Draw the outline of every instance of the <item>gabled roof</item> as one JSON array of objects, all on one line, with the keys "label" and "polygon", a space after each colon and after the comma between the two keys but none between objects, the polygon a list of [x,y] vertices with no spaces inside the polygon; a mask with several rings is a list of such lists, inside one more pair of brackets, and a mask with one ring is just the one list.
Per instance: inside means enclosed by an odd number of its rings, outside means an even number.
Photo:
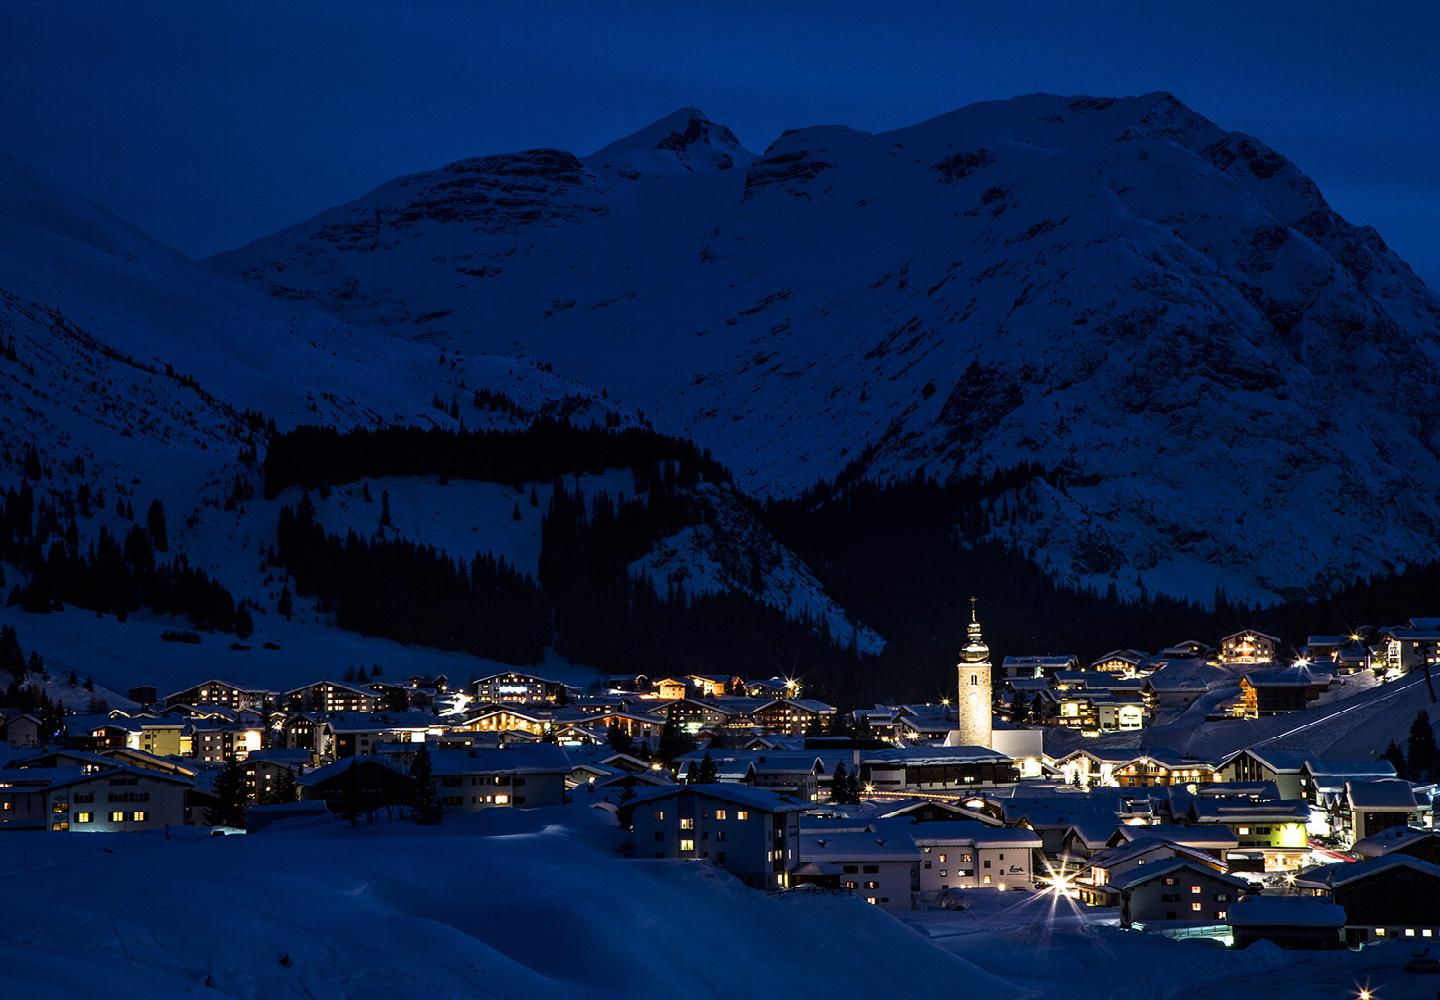
[{"label": "gabled roof", "polygon": [[1208,866],[1216,862],[1214,858],[1202,851],[1163,838],[1151,837],[1142,837],[1135,840],[1093,855],[1088,862],[1091,867],[1105,869],[1140,858],[1157,851],[1168,851],[1173,856]]},{"label": "gabled roof", "polygon": [[1248,755],[1277,774],[1298,774],[1309,758],[1309,754],[1302,750],[1275,749],[1256,746],[1236,751],[1221,761],[1219,767],[1225,767],[1240,757]]},{"label": "gabled roof", "polygon": [[308,683],[282,693],[282,697],[287,699],[294,695],[322,684],[328,684],[336,688],[355,694],[378,700],[380,696],[374,691],[352,682],[338,681],[322,678],[316,681]]},{"label": "gabled roof", "polygon": [[1314,888],[1336,888],[1353,883],[1396,868],[1405,868],[1440,883],[1440,867],[1405,854],[1392,853],[1380,858],[1355,862],[1336,862],[1309,870],[1300,874],[1297,879],[1297,885]]},{"label": "gabled roof", "polygon": [[1160,878],[1185,872],[1212,880],[1216,880],[1241,890],[1248,890],[1252,888],[1250,883],[1234,876],[1218,872],[1209,866],[1186,859],[1178,858],[1160,864],[1139,866],[1117,877],[1110,882],[1111,887],[1121,892]]},{"label": "gabled roof", "polygon": [[1228,921],[1232,927],[1289,927],[1296,926],[1342,928],[1346,921],[1346,913],[1342,907],[1313,897],[1301,896],[1270,896],[1253,894],[1239,900],[1228,912]]},{"label": "gabled roof", "polygon": [[385,756],[373,755],[364,755],[345,758],[309,771],[297,777],[296,783],[301,786],[310,786],[322,783],[340,775],[353,766],[377,766],[385,768],[403,777],[409,777],[401,763]]},{"label": "gabled roof", "polygon": [[1142,826],[1120,825],[1116,831],[1123,840],[1132,841],[1143,837],[1158,838],[1186,846],[1213,849],[1233,848],[1238,846],[1238,836],[1225,826],[1217,824],[1177,825],[1160,825]]},{"label": "gabled roof", "polygon": [[486,748],[466,750],[432,750],[430,754],[432,763],[432,774],[436,776],[504,773],[529,774],[568,773],[571,768],[570,760],[563,748],[552,744],[540,742],[493,749]]},{"label": "gabled roof", "polygon": [[1373,780],[1347,781],[1345,785],[1347,799],[1352,809],[1402,811],[1413,811],[1418,807],[1413,786],[1408,782],[1398,778],[1383,778]]},{"label": "gabled roof", "polygon": [[1378,858],[1408,847],[1425,840],[1434,840],[1436,848],[1440,848],[1440,831],[1406,826],[1397,826],[1389,828],[1358,841],[1352,846],[1352,852],[1364,858]]}]

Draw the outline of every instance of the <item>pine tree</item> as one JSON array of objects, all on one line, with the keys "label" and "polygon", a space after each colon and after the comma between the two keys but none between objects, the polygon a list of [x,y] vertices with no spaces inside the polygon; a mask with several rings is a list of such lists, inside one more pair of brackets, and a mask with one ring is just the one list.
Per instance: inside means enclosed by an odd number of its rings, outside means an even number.
[{"label": "pine tree", "polygon": [[387,528],[393,527],[390,505],[390,500],[388,490],[382,491],[382,498],[381,502],[382,506],[379,525],[381,531]]},{"label": "pine tree", "polygon": [[272,804],[288,803],[296,801],[298,789],[295,773],[287,767],[280,769],[268,797]]},{"label": "pine tree", "polygon": [[699,767],[697,782],[701,784],[714,784],[719,782],[718,770],[708,750],[703,757]]},{"label": "pine tree", "polygon": [[41,479],[42,469],[39,454],[33,442],[29,447],[23,461],[23,472],[26,477],[33,480]]},{"label": "pine tree", "polygon": [[428,825],[440,822],[443,815],[443,811],[433,779],[432,758],[427,744],[422,743],[411,764],[410,775],[415,785],[414,792],[414,818],[417,822]]},{"label": "pine tree", "polygon": [[845,763],[841,761],[836,764],[832,777],[831,794],[831,801],[837,804],[850,804],[852,801],[850,796],[849,773]]},{"label": "pine tree", "polygon": [[168,552],[168,537],[165,513],[163,503],[158,498],[151,503],[147,513],[146,522],[148,535],[155,552]]},{"label": "pine tree", "polygon": [[242,604],[237,610],[234,621],[234,634],[242,640],[252,635],[254,631],[253,619],[246,605]]},{"label": "pine tree", "polygon": [[1380,754],[1379,759],[1390,762],[1394,768],[1398,777],[1405,778],[1409,775],[1409,768],[1404,751],[1393,738],[1388,744],[1384,751]]},{"label": "pine tree", "polygon": [[1437,749],[1435,733],[1426,712],[1421,709],[1413,720],[1407,742],[1407,756],[1410,772],[1410,780],[1418,782],[1427,782],[1433,780],[1440,765],[1440,754]]},{"label": "pine tree", "polygon": [[675,720],[671,717],[667,719],[661,730],[657,748],[657,756],[666,763],[670,763],[677,757],[689,751],[692,747],[692,743],[681,731]]},{"label": "pine tree", "polygon": [[207,822],[213,826],[243,827],[248,798],[243,767],[232,754],[227,760],[215,782],[214,788],[217,804],[207,810]]},{"label": "pine tree", "polygon": [[518,501],[514,505],[512,513],[512,520],[517,522],[522,520],[521,510]]},{"label": "pine tree", "polygon": [[277,602],[277,612],[288,621],[293,619],[293,599],[288,586],[283,586]]},{"label": "pine tree", "polygon": [[618,753],[627,754],[633,754],[634,750],[633,738],[617,723],[612,721],[607,728],[607,741],[611,748]]}]

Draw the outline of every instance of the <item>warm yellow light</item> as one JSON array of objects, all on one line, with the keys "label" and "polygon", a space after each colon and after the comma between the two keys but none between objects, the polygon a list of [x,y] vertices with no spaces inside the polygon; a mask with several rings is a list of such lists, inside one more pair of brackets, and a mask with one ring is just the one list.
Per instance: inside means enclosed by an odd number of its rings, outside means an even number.
[{"label": "warm yellow light", "polygon": [[868,794],[874,793],[875,789],[873,783],[867,783],[864,788],[865,792]]},{"label": "warm yellow light", "polygon": [[1367,988],[1363,988],[1359,991],[1358,1000],[1372,1000],[1373,996],[1372,992]]}]

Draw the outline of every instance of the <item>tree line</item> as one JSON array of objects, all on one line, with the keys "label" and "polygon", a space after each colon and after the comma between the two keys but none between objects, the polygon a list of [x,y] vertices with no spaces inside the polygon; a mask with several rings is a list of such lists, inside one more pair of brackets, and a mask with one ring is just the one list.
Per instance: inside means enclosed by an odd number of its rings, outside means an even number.
[{"label": "tree line", "polygon": [[183,616],[196,627],[248,635],[253,629],[249,609],[238,605],[226,588],[203,571],[191,566],[181,553],[165,559],[169,546],[163,504],[157,500],[150,505],[145,524],[132,523],[121,538],[101,524],[93,540],[82,544],[77,515],[36,497],[28,481],[0,496],[0,560],[17,567],[25,579],[12,583],[6,602],[30,612],[60,610],[69,604],[123,618],[145,607],[156,613]]},{"label": "tree line", "polygon": [[272,435],[263,465],[266,498],[273,498],[286,487],[316,489],[381,476],[435,476],[445,479],[477,480],[507,483],[545,482],[564,475],[627,468],[642,474],[665,463],[676,463],[686,476],[700,476],[713,481],[729,481],[730,472],[690,440],[660,434],[647,428],[576,427],[565,421],[543,417],[521,430],[464,430],[412,427],[339,430],[332,427],[307,425]]}]

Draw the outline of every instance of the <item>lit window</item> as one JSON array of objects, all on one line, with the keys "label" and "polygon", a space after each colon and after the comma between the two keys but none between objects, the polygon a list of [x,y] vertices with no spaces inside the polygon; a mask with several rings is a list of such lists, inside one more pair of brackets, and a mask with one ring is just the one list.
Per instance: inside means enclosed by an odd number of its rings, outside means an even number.
[{"label": "lit window", "polygon": [[1200,912],[1202,909],[1202,903],[1198,902],[1191,903],[1191,908],[1193,912]]},{"label": "lit window", "polygon": [[748,820],[749,814],[747,810],[738,810],[736,816],[737,820],[742,821]]},{"label": "lit window", "polygon": [[1376,936],[1381,937],[1386,936],[1386,932],[1385,928],[1376,928],[1375,932]]},{"label": "lit window", "polygon": [[715,819],[718,821],[725,821],[728,817],[727,810],[721,809],[717,809],[715,813]]},{"label": "lit window", "polygon": [[93,815],[89,812],[80,812],[75,815],[75,821],[77,824],[90,823]]},{"label": "lit window", "polygon": [[655,810],[653,814],[654,820],[659,821],[663,821],[665,817],[664,810]]},{"label": "lit window", "polygon": [[680,851],[694,851],[694,840],[689,838],[682,838],[680,841]]},{"label": "lit window", "polygon": [[1202,890],[1199,885],[1192,885],[1190,888],[1190,892],[1193,894],[1200,894]]},{"label": "lit window", "polygon": [[147,813],[144,811],[133,811],[131,817],[132,821],[137,822],[144,822],[147,817]]},{"label": "lit window", "polygon": [[113,823],[123,823],[125,818],[124,811],[112,811],[110,814],[110,821]]},{"label": "lit window", "polygon": [[693,818],[680,818],[680,829],[685,830],[690,830],[694,828],[694,823]]},{"label": "lit window", "polygon": [[1217,919],[1222,920],[1228,919],[1228,912],[1224,910],[1218,910],[1217,913]]}]

